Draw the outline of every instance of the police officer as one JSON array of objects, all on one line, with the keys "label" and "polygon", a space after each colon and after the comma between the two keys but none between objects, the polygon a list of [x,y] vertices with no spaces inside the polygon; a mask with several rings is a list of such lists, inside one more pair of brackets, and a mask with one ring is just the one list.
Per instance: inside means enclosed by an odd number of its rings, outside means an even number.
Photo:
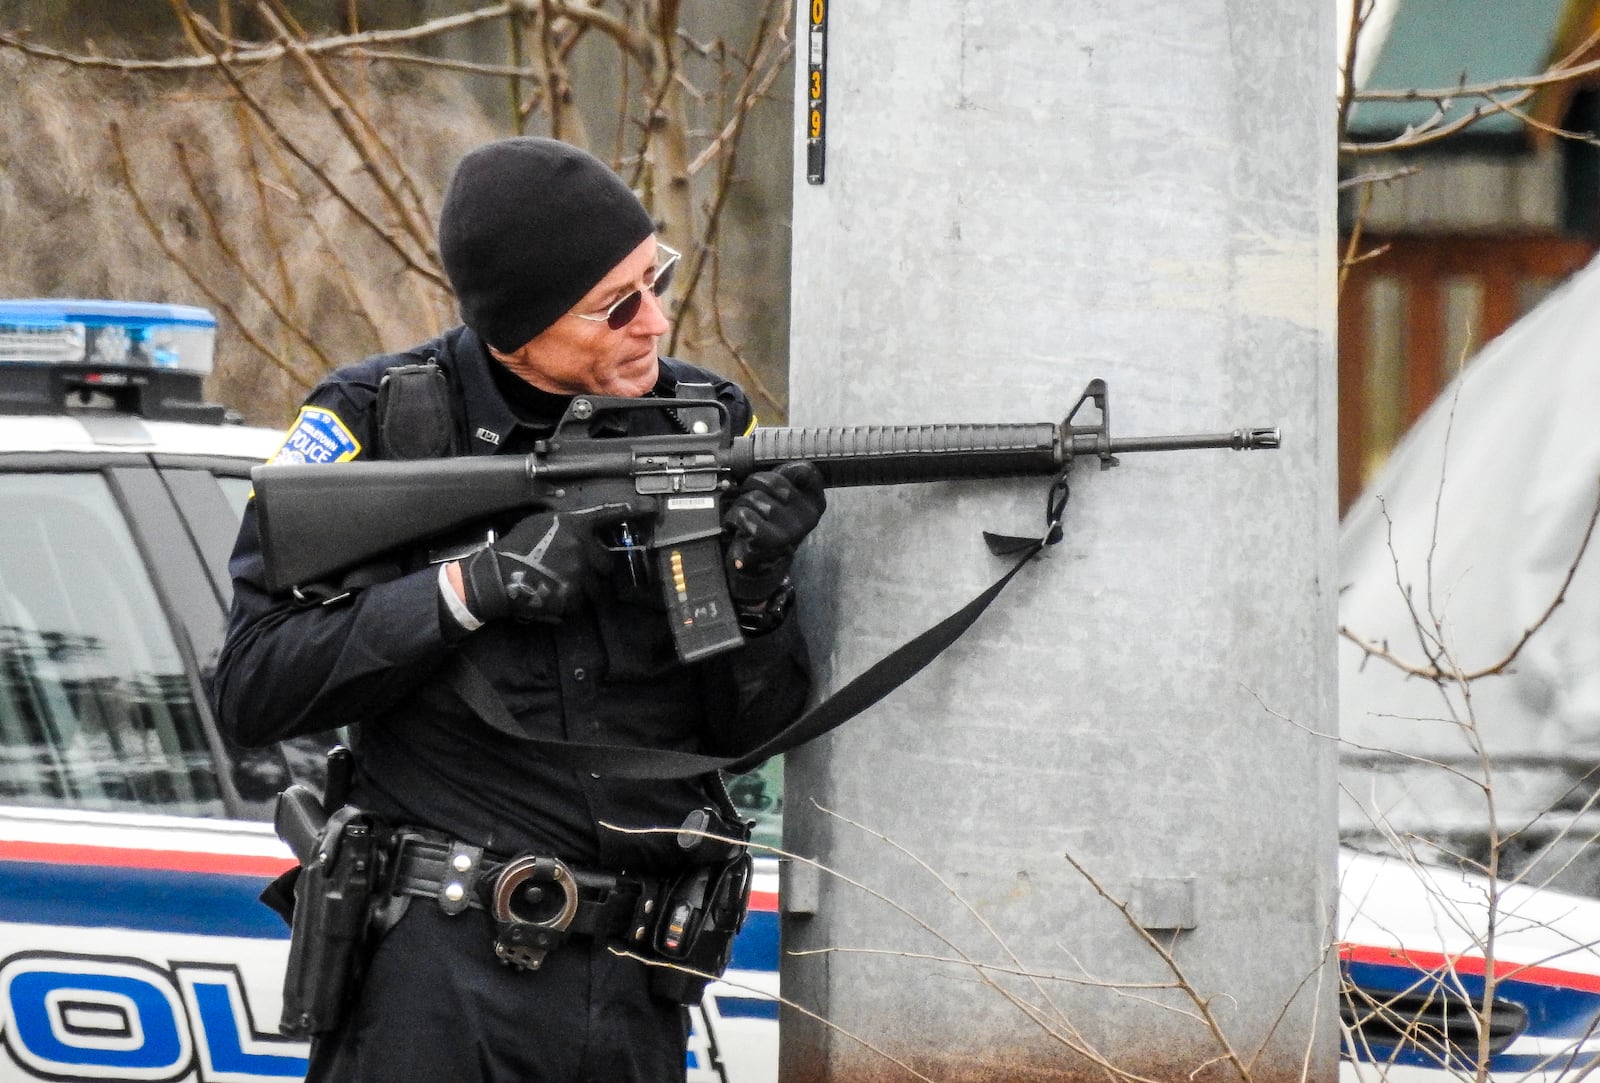
[{"label": "police officer", "polygon": [[[213,689],[218,720],[227,736],[247,747],[346,726],[357,756],[350,802],[392,826],[405,852],[391,855],[383,931],[340,1027],[314,1040],[309,1080],[605,1082],[680,1080],[685,1072],[686,1008],[652,989],[652,967],[622,955],[642,898],[685,868],[674,833],[633,831],[677,827],[698,809],[728,808],[714,776],[646,783],[560,766],[470,704],[454,679],[464,666],[481,675],[518,726],[535,738],[733,755],[756,746],[799,714],[809,690],[807,654],[791,611],[790,557],[825,509],[820,475],[806,463],[749,477],[725,513],[726,575],[748,639],[743,648],[689,666],[678,662],[655,587],[614,547],[637,507],[540,512],[502,524],[488,546],[406,555],[292,596],[267,592],[254,508],[247,509],[231,565],[235,602]],[[407,352],[374,357],[332,373],[311,392],[278,458],[314,460],[449,454],[528,454],[578,393],[673,399],[686,384],[723,402],[738,433],[755,424],[749,399],[734,383],[656,352],[669,325],[661,300],[679,257],[657,239],[650,215],[613,172],[586,152],[553,140],[515,137],[481,146],[459,161],[442,202],[438,243],[465,324]],[[542,959],[497,957],[492,878],[522,858],[536,898],[582,901],[576,920]],[[435,365],[442,397],[396,382],[379,395],[388,372]],[[631,433],[680,431],[666,409],[629,411]]]}]

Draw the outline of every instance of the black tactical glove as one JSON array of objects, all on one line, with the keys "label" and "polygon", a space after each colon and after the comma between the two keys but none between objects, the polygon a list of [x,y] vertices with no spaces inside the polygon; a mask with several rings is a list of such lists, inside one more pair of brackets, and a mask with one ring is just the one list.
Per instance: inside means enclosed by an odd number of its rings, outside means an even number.
[{"label": "black tactical glove", "polygon": [[731,597],[738,603],[759,603],[768,599],[783,585],[797,547],[818,523],[826,507],[823,476],[811,462],[798,461],[781,464],[775,470],[753,473],[746,480],[723,516],[724,531],[732,536],[725,556]]},{"label": "black tactical glove", "polygon": [[623,502],[568,511],[535,513],[523,519],[495,543],[463,559],[460,566],[467,608],[484,623],[509,615],[524,621],[557,622],[578,608],[590,579],[604,564],[606,552],[594,537],[595,529],[648,517],[649,510]]}]

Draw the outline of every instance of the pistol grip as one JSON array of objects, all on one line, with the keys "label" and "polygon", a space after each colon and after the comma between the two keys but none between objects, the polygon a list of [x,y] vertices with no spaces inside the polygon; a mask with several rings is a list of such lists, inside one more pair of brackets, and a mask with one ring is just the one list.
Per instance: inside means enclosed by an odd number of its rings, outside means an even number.
[{"label": "pistol grip", "polygon": [[274,808],[274,825],[277,834],[290,848],[303,867],[309,867],[314,861],[322,834],[328,819],[321,801],[308,786],[295,782],[279,794]]}]

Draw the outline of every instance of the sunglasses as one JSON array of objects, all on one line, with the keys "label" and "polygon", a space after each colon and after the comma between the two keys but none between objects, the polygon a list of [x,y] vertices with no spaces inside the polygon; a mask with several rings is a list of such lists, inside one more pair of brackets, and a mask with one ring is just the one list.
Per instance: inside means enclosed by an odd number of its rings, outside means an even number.
[{"label": "sunglasses", "polygon": [[[570,313],[581,319],[597,322],[605,322],[611,330],[621,330],[634,320],[642,306],[643,290],[636,289],[609,306],[604,312],[588,314],[582,313]],[[680,253],[664,244],[658,244],[658,254],[665,254],[665,259],[657,264],[652,280],[647,287],[655,296],[660,297],[669,289],[681,257]]]}]

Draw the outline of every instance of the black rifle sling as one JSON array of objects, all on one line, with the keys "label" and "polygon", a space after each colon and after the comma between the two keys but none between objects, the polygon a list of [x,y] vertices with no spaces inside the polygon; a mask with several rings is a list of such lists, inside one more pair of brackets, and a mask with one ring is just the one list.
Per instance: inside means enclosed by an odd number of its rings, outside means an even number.
[{"label": "black rifle sling", "polygon": [[987,544],[996,555],[1017,557],[1010,569],[969,603],[888,654],[759,747],[734,757],[717,757],[671,750],[552,740],[528,736],[481,671],[463,655],[447,668],[452,689],[488,726],[533,746],[555,763],[614,777],[645,779],[686,778],[717,771],[740,772],[751,770],[765,760],[825,734],[869,708],[922,670],[971,627],[1019,571],[1045,547],[1061,540],[1061,520],[1069,494],[1065,470],[1053,482],[1047,496],[1047,527],[1042,537],[1029,539],[984,533]]}]

